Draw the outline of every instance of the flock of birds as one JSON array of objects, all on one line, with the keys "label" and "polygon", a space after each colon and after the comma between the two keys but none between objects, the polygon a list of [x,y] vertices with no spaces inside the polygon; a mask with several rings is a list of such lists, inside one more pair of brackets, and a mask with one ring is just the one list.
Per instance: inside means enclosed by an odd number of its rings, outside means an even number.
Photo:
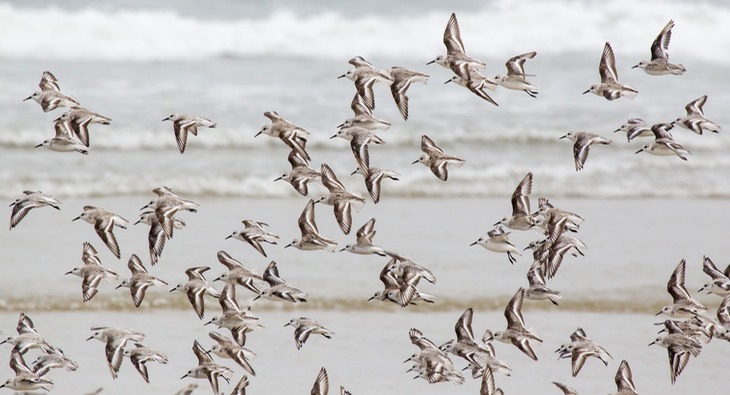
[{"label": "flock of birds", "polygon": [[[533,360],[539,359],[532,346],[543,342],[527,325],[521,311],[524,300],[546,300],[557,306],[562,297],[559,291],[548,288],[547,281],[555,276],[566,255],[582,256],[587,246],[575,235],[584,219],[578,214],[553,206],[547,198],[540,198],[537,211],[530,210],[533,175],[529,172],[518,184],[511,198],[512,214],[495,223],[487,235],[471,243],[505,255],[511,264],[526,250],[532,250],[533,262],[527,273],[528,286],[519,288],[505,308],[506,329],[475,337],[472,328],[473,309],[467,308],[455,325],[456,338],[438,346],[417,329],[410,329],[409,338],[420,350],[407,359],[417,376],[431,383],[443,382],[464,383],[464,376],[447,355],[463,357],[474,378],[481,378],[481,395],[501,394],[493,374],[510,375],[511,367],[496,357],[493,340],[513,345]],[[184,293],[198,318],[205,320],[205,298],[217,299],[222,312],[205,323],[230,331],[230,337],[214,330],[208,334],[215,344],[207,349],[195,339],[192,348],[199,363],[182,377],[207,379],[215,395],[220,393],[219,378],[228,382],[235,372],[212,358],[232,359],[244,372],[230,394],[245,394],[256,353],[245,347],[248,334],[263,328],[250,307],[240,308],[236,295],[237,285],[261,298],[290,303],[306,303],[308,295],[281,277],[276,262],[272,260],[261,276],[222,250],[216,256],[227,270],[214,279],[225,284],[221,291],[206,281],[206,265],[185,270],[188,280],[169,290]],[[337,241],[320,234],[315,219],[315,204],[332,205],[335,218],[344,235],[352,229],[352,210],[361,211],[367,199],[348,190],[327,163],[312,169],[306,145],[310,133],[271,110],[263,114],[272,122],[257,132],[281,140],[290,150],[288,160],[292,169],[275,179],[287,181],[300,195],[309,196],[308,181],[320,182],[329,192],[324,196],[308,200],[297,222],[302,235],[285,246],[303,250],[336,251]],[[385,142],[375,132],[387,130],[392,124],[373,116],[375,82],[387,85],[404,120],[409,118],[407,90],[413,82],[427,83],[428,75],[401,67],[379,70],[359,55],[348,62],[355,67],[339,77],[352,80],[357,91],[350,105],[355,115],[341,123],[335,136],[349,141],[357,168],[351,174],[361,174],[374,204],[380,202],[383,179],[398,180],[399,173],[370,165],[369,145]],[[691,358],[699,355],[703,344],[714,338],[730,341],[730,266],[721,273],[708,257],[704,259],[704,270],[712,279],[700,291],[724,296],[715,320],[707,314],[707,309],[691,297],[684,284],[685,260],[678,265],[666,287],[674,300],[657,314],[669,316],[654,343],[668,349],[671,383],[677,379]],[[341,249],[355,254],[384,256],[389,259],[378,275],[384,286],[368,299],[409,307],[420,302],[433,304],[437,298],[418,289],[422,279],[435,285],[436,275],[406,256],[374,244],[375,221],[373,217],[356,231],[356,242]],[[539,90],[527,80],[523,64],[537,55],[535,51],[508,59],[506,75],[489,78],[480,73],[487,65],[466,55],[456,16],[452,14],[442,37],[448,53],[431,60],[455,73],[449,81],[462,86],[481,98],[497,106],[486,90],[494,90],[499,86],[537,96]],[[9,365],[16,374],[1,386],[21,391],[51,390],[54,382],[45,375],[52,369],[76,370],[78,365],[36,331],[31,319],[21,312],[16,335],[1,342],[13,345]],[[55,137],[38,144],[53,151],[89,153],[89,124],[109,124],[111,119],[81,107],[77,100],[62,93],[52,72],[43,72],[39,91],[25,99],[37,101],[45,112],[66,106],[70,109],[54,121]],[[177,194],[163,185],[153,190],[156,197],[142,208],[137,222],[150,226],[147,243],[151,265],[159,264],[166,242],[187,225],[176,215],[182,211],[196,212],[200,205]],[[676,124],[702,135],[703,131],[719,132],[720,127],[704,116],[705,95],[686,105],[687,115],[673,122],[650,125],[635,117],[616,131],[626,132],[628,140],[654,135],[654,141],[637,150],[656,155],[676,155],[685,161],[688,152],[668,131]],[[146,363],[168,363],[167,356],[145,345],[143,332],[119,328],[93,327],[91,337],[105,343],[105,356],[111,375],[115,378],[126,356],[147,383],[151,380]],[[81,277],[83,302],[92,301],[102,280],[117,281],[120,274],[103,265],[92,243],[83,243],[82,265],[65,273]],[[591,355],[608,365],[613,356],[579,327],[557,351],[560,359],[571,359],[574,378]],[[104,208],[85,206],[77,218],[94,226],[94,231],[117,259],[123,255],[114,233],[116,226],[125,230],[130,221]],[[610,100],[637,95],[637,89],[619,83],[612,47],[606,42],[599,66],[601,82],[585,90]],[[127,262],[131,275],[116,286],[129,288],[134,306],[141,306],[149,286],[167,287],[169,283],[151,274],[138,256],[133,254]],[[651,75],[683,74],[685,67],[669,63],[667,52],[674,21],[668,22],[651,46],[652,59],[635,65]],[[445,153],[428,135],[421,136],[422,155],[412,163],[426,165],[439,180],[448,181],[448,168],[463,166],[464,159]],[[226,237],[244,241],[266,258],[264,244],[277,245],[279,238],[263,221],[245,219],[242,228]],[[40,191],[28,190],[12,203],[11,230],[34,208],[49,206],[59,210],[61,201]],[[216,123],[200,116],[172,114],[162,121],[171,121],[181,155],[186,149],[188,134],[197,135],[198,127],[216,128]],[[570,132],[561,137],[574,141],[573,154],[577,171],[583,169],[591,144],[611,144],[609,139],[589,132]],[[285,324],[294,328],[295,348],[300,349],[312,334],[331,338],[334,333],[312,318],[298,317]],[[616,374],[617,395],[636,394],[629,363],[622,361]],[[507,228],[517,231],[536,231],[544,236],[521,250],[510,241]],[[327,395],[329,386],[326,369],[322,368],[310,393]],[[34,348],[42,352],[30,367],[25,361],[26,353]],[[554,382],[566,395],[578,393],[565,385]],[[191,393],[194,385],[178,393]],[[340,394],[350,394],[341,386]]]}]

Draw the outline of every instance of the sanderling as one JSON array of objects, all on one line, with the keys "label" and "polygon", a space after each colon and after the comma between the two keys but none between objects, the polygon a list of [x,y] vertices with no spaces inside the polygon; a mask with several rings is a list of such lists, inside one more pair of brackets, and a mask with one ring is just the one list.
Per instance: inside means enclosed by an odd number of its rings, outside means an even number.
[{"label": "sanderling", "polygon": [[[380,300],[389,300],[399,304],[402,308],[414,303],[420,299],[428,303],[434,303],[435,296],[420,292],[417,287],[422,277],[432,283],[436,283],[436,278],[430,270],[417,264],[409,258],[400,255],[391,251],[385,251],[386,254],[392,257],[383,270],[387,270],[387,274],[381,273],[380,277],[386,288],[380,296]],[[395,280],[395,288],[392,281],[385,278],[387,276]]]},{"label": "sanderling", "polygon": [[182,155],[185,151],[188,135],[189,132],[196,136],[198,131],[197,128],[203,126],[211,128],[215,128],[217,124],[209,119],[199,116],[184,114],[176,114],[174,113],[169,116],[161,120],[164,121],[173,121],[173,127],[178,147]]},{"label": "sanderling", "polygon": [[646,144],[635,153],[646,152],[653,155],[664,156],[670,156],[675,155],[686,162],[687,156],[692,153],[674,140],[668,131],[673,127],[673,124],[667,123],[660,123],[652,126],[651,129],[655,136],[654,141]]},{"label": "sanderling", "polygon": [[480,389],[480,395],[504,395],[502,388],[496,388],[494,377],[490,369],[485,369],[482,378]]},{"label": "sanderling", "polygon": [[564,394],[565,395],[578,395],[577,391],[570,387],[566,386],[566,385],[559,382],[553,382],[553,384],[557,386]]},{"label": "sanderling", "polygon": [[72,136],[72,130],[69,122],[62,120],[54,122],[55,135],[53,138],[45,140],[41,143],[35,146],[35,148],[44,147],[57,152],[78,152],[85,155],[88,154],[87,147],[75,140]]},{"label": "sanderling", "polygon": [[142,332],[106,327],[92,327],[91,330],[95,332],[86,340],[96,339],[107,344],[105,350],[106,358],[112,377],[116,379],[123,360],[124,348],[126,344],[129,340],[139,343],[143,341],[145,336]]},{"label": "sanderling", "polygon": [[158,197],[152,200],[146,205],[141,208],[141,210],[146,210],[150,209],[154,210],[157,220],[161,226],[167,238],[173,238],[173,229],[177,228],[175,225],[175,216],[181,210],[189,211],[195,213],[199,207],[199,204],[182,198],[176,194],[168,187],[158,187],[152,190]]},{"label": "sanderling", "polygon": [[488,341],[491,336],[491,332],[487,330],[483,339],[479,343],[475,340],[472,329],[473,309],[468,307],[457,321],[455,326],[456,340],[453,339],[441,345],[439,349],[445,352],[454,354],[466,360],[473,368],[473,375],[476,377],[479,373],[484,374],[487,370],[496,372],[509,376],[511,372],[511,368],[503,362],[495,358],[493,347]]},{"label": "sanderling", "polygon": [[457,167],[463,166],[465,160],[456,156],[446,155],[443,150],[436,145],[433,140],[426,135],[422,135],[421,144],[421,150],[425,153],[411,164],[421,163],[427,167],[429,167],[433,174],[443,181],[448,180],[448,174],[447,165],[451,164],[452,166]]},{"label": "sanderling", "polygon": [[494,77],[494,81],[500,85],[508,89],[525,91],[530,96],[534,98],[538,93],[537,88],[526,79],[527,75],[524,70],[524,64],[526,60],[534,58],[537,52],[533,51],[527,53],[521,54],[508,59],[505,65],[507,69],[507,75],[498,75]]},{"label": "sanderling", "polygon": [[237,284],[242,286],[257,294],[261,292],[256,286],[256,281],[263,282],[262,276],[248,269],[240,262],[232,257],[225,251],[218,251],[217,256],[219,262],[228,268],[228,272],[222,274],[212,281],[223,281],[229,284]]},{"label": "sanderling", "polygon": [[81,107],[75,106],[53,121],[58,122],[64,121],[69,123],[70,127],[84,146],[89,147],[89,136],[88,125],[94,123],[109,125],[111,121],[111,119]]},{"label": "sanderling", "polygon": [[609,100],[614,100],[624,96],[632,100],[639,92],[632,87],[625,85],[619,83],[616,69],[614,53],[609,43],[606,41],[599,66],[599,72],[601,79],[601,84],[593,85],[588,89],[582,93],[585,94],[590,92],[603,97]]},{"label": "sanderling", "polygon": [[610,395],[639,395],[636,391],[634,383],[633,384],[632,373],[628,361],[622,360],[620,365],[615,376],[615,381],[617,388],[617,392]]},{"label": "sanderling", "polygon": [[55,349],[45,338],[38,334],[31,319],[23,313],[20,313],[18,322],[16,329],[18,336],[11,336],[0,342],[0,344],[8,343],[13,345],[14,347],[12,352],[16,352],[20,354],[24,354],[29,350],[33,348],[39,348],[46,353],[52,353]]},{"label": "sanderling", "polygon": [[527,274],[529,286],[525,291],[525,298],[532,300],[543,300],[548,299],[552,303],[557,306],[558,304],[557,300],[562,298],[560,292],[550,289],[546,284],[542,268],[539,262],[534,262]]},{"label": "sanderling", "polygon": [[279,274],[276,262],[272,261],[264,272],[263,277],[266,282],[270,284],[270,288],[264,290],[252,300],[256,300],[262,297],[272,300],[284,300],[294,303],[307,301],[308,295],[300,290],[289,285],[279,275]]},{"label": "sanderling", "polygon": [[511,232],[505,232],[501,226],[497,225],[496,227],[488,232],[486,237],[481,237],[476,241],[470,244],[470,246],[479,245],[490,251],[507,254],[509,262],[513,265],[516,260],[512,254],[522,255],[516,247],[510,241],[508,237]]},{"label": "sanderling", "polygon": [[252,331],[265,327],[259,323],[259,318],[250,313],[250,306],[245,309],[241,309],[236,299],[235,284],[226,284],[220,294],[218,300],[222,310],[222,314],[214,317],[204,325],[214,324],[221,328],[226,328],[230,330],[234,339],[240,344],[245,343],[245,332]]},{"label": "sanderling", "polygon": [[368,144],[372,143],[379,144],[383,144],[386,142],[370,130],[353,126],[354,127],[341,128],[337,133],[330,137],[330,139],[337,137],[350,141],[351,149],[358,166],[366,169],[370,167]]},{"label": "sanderling", "polygon": [[572,131],[558,138],[561,139],[566,138],[574,142],[573,149],[573,153],[576,171],[582,170],[585,162],[589,153],[590,145],[597,144],[601,144],[606,145],[611,144],[611,140],[608,139],[596,134],[588,132],[574,132]]},{"label": "sanderling", "polygon": [[352,223],[352,208],[356,211],[360,211],[365,202],[364,198],[347,190],[327,164],[321,164],[322,182],[328,190],[329,194],[318,199],[313,203],[321,203],[333,206],[334,215],[340,227],[344,234],[349,234]]},{"label": "sanderling", "polygon": [[249,356],[255,357],[256,354],[228,338],[216,332],[212,331],[208,335],[218,343],[213,346],[209,352],[211,352],[222,358],[226,358],[231,359],[238,364],[250,374],[255,376],[255,372],[248,361]]},{"label": "sanderling", "polygon": [[246,387],[249,385],[248,376],[244,375],[241,378],[234,387],[230,395],[246,395]]},{"label": "sanderling", "polygon": [[39,86],[41,91],[34,92],[31,96],[27,97],[22,101],[26,101],[31,99],[40,104],[44,112],[48,112],[60,107],[70,107],[79,105],[78,101],[72,97],[62,94],[58,85],[55,77],[50,71],[44,71]]},{"label": "sanderling", "polygon": [[153,350],[139,343],[135,343],[135,348],[124,350],[123,355],[130,358],[131,362],[146,382],[149,383],[149,375],[146,363],[152,361],[167,365],[168,359],[166,355],[158,351]]},{"label": "sanderling", "polygon": [[233,375],[233,371],[229,368],[216,364],[211,357],[202,347],[197,340],[195,340],[192,349],[198,360],[198,366],[188,371],[181,379],[186,377],[204,379],[208,380],[215,395],[219,395],[219,388],[218,379],[223,378],[227,382],[231,382],[227,376]]},{"label": "sanderling", "polygon": [[630,143],[630,141],[637,137],[645,137],[654,135],[651,130],[651,126],[647,124],[643,119],[639,118],[630,118],[626,123],[619,128],[613,131],[614,133],[621,132],[627,132],[627,139]]},{"label": "sanderling", "polygon": [[189,277],[187,282],[178,284],[175,288],[171,289],[170,292],[177,291],[186,293],[187,297],[198,317],[202,320],[204,316],[204,296],[207,294],[218,299],[220,292],[208,284],[203,274],[203,273],[211,268],[207,267],[193,267],[186,269],[185,274]]},{"label": "sanderling", "polygon": [[[158,261],[163,251],[167,237],[162,225],[158,220],[155,211],[143,211],[140,215],[139,220],[133,224],[143,223],[151,226],[148,234],[148,244],[150,255],[151,264],[154,266]],[[186,226],[185,221],[173,217],[172,220],[174,229],[181,229]]]},{"label": "sanderling", "polygon": [[305,317],[293,318],[286,324],[283,326],[292,326],[295,328],[294,335],[295,344],[297,349],[300,349],[307,340],[310,335],[315,334],[320,334],[329,339],[335,333],[326,328],[313,319]]},{"label": "sanderling", "polygon": [[686,68],[680,64],[673,64],[669,63],[669,57],[667,53],[671,37],[671,30],[674,26],[674,21],[670,20],[665,26],[653,42],[651,46],[651,61],[641,61],[631,68],[640,68],[650,75],[666,75],[671,74],[676,75],[680,75],[686,72]]},{"label": "sanderling", "polygon": [[532,214],[536,222],[535,226],[541,229],[545,234],[549,234],[549,230],[548,227],[553,220],[556,221],[563,217],[569,218],[565,224],[565,229],[573,232],[577,232],[580,226],[585,220],[579,215],[573,212],[558,208],[551,204],[547,198],[541,197],[538,200],[538,211]]},{"label": "sanderling", "polygon": [[311,168],[308,161],[304,158],[296,151],[292,150],[288,156],[288,160],[292,166],[292,170],[283,174],[275,179],[273,181],[284,180],[290,183],[295,190],[304,196],[308,196],[308,182],[311,180],[321,181],[321,173]]},{"label": "sanderling", "polygon": [[349,70],[344,74],[337,77],[338,79],[343,78],[347,78],[354,82],[358,94],[362,97],[364,105],[371,111],[375,108],[375,101],[373,88],[374,82],[379,82],[389,86],[394,82],[394,78],[390,74],[388,70],[379,70],[359,56],[351,59],[348,63],[352,64],[355,68]]},{"label": "sanderling", "polygon": [[361,127],[370,130],[375,130],[377,129],[387,131],[390,127],[392,123],[373,117],[371,109],[367,106],[363,97],[358,93],[356,93],[351,103],[351,108],[355,115],[341,123],[337,128],[341,128],[355,126]]},{"label": "sanderling", "polygon": [[12,209],[9,228],[11,231],[13,227],[17,226],[24,217],[28,214],[31,209],[47,206],[50,206],[60,211],[60,206],[61,202],[50,195],[42,193],[41,191],[35,190],[24,190],[23,193],[25,196],[18,198],[13,202],[10,205]]},{"label": "sanderling", "polygon": [[32,371],[39,376],[43,376],[51,370],[49,369],[63,368],[67,371],[76,371],[78,368],[78,364],[74,361],[66,357],[60,349],[54,349],[51,353],[39,355],[33,363]]},{"label": "sanderling", "polygon": [[24,361],[22,354],[15,352],[11,354],[9,365],[15,374],[15,377],[6,380],[0,387],[1,388],[7,387],[8,388],[20,391],[32,391],[40,389],[48,391],[52,389],[54,384],[52,380],[43,377],[31,371]]},{"label": "sanderling", "polygon": [[444,84],[453,82],[468,89],[479,97],[497,106],[499,105],[483,90],[486,89],[495,90],[498,85],[495,81],[481,75],[478,69],[470,64],[466,63],[462,63],[459,67],[454,69],[456,75],[444,82]]},{"label": "sanderling", "polygon": [[673,298],[673,304],[664,306],[656,315],[664,314],[673,318],[690,318],[697,314],[703,314],[708,310],[702,304],[691,297],[685,286],[685,277],[686,261],[682,259],[673,272],[667,284],[667,290]]},{"label": "sanderling", "polygon": [[707,99],[707,95],[704,95],[687,104],[685,108],[687,115],[676,119],[672,124],[677,124],[694,132],[701,135],[704,130],[710,131],[719,134],[720,126],[711,121],[704,116],[703,107]]},{"label": "sanderling", "polygon": [[708,294],[714,294],[724,296],[730,294],[730,265],[726,268],[724,272],[719,271],[710,258],[705,256],[703,259],[703,272],[711,277],[712,281],[706,283],[698,292],[707,291]]},{"label": "sanderling", "polygon": [[306,150],[306,143],[310,133],[303,128],[293,124],[283,117],[274,111],[267,111],[262,114],[271,120],[271,124],[263,126],[262,129],[253,137],[256,137],[261,134],[265,134],[274,138],[278,138],[293,150],[297,152],[300,156],[308,161],[311,159]]},{"label": "sanderling", "polygon": [[323,249],[330,252],[334,252],[337,244],[334,240],[324,237],[320,235],[315,220],[314,205],[315,201],[311,198],[298,219],[298,225],[301,232],[301,239],[295,239],[289,244],[284,247],[294,247],[303,250],[314,250]]},{"label": "sanderling", "polygon": [[453,383],[459,385],[464,383],[464,378],[462,374],[456,370],[452,362],[446,353],[441,350],[430,340],[424,337],[422,332],[417,329],[413,328],[409,331],[409,336],[412,343],[418,347],[419,351],[403,362],[413,362],[416,364],[408,371],[418,371],[420,374],[413,379],[422,378],[430,383],[443,382],[448,381]]},{"label": "sanderling", "polygon": [[593,356],[599,359],[607,366],[608,364],[608,359],[612,359],[612,357],[605,348],[601,346],[587,336],[582,328],[579,328],[570,335],[571,343],[563,349],[559,349],[558,352],[561,352],[560,358],[571,358],[572,376],[576,377],[582,368],[589,356]]},{"label": "sanderling", "polygon": [[128,223],[126,219],[112,212],[105,209],[92,206],[84,206],[81,214],[71,221],[81,219],[93,225],[97,234],[110,250],[118,259],[121,257],[119,245],[113,232],[115,226],[125,229]]},{"label": "sanderling", "polygon": [[585,244],[579,239],[564,234],[569,217],[566,216],[562,217],[553,216],[550,220],[547,227],[547,237],[543,240],[531,242],[525,249],[533,249],[533,257],[535,261],[534,265],[539,265],[548,279],[554,277],[561,264],[566,253],[570,253],[574,256],[585,254],[581,251],[587,248]]},{"label": "sanderling", "polygon": [[357,239],[356,244],[350,244],[345,246],[341,251],[348,251],[352,253],[365,255],[374,254],[382,256],[386,256],[385,251],[383,248],[374,245],[372,240],[376,232],[374,229],[375,222],[375,218],[372,218],[356,231],[356,237]]},{"label": "sanderling", "polygon": [[656,344],[661,346],[667,348],[670,368],[670,375],[671,383],[674,384],[677,378],[686,366],[689,361],[690,356],[697,357],[701,352],[702,345],[697,340],[685,335],[679,327],[672,320],[666,320],[664,324],[669,334],[657,337],[653,342],[649,343],[649,346]]},{"label": "sanderling", "polygon": [[408,101],[409,99],[406,93],[412,82],[420,82],[426,85],[429,76],[426,74],[410,70],[403,67],[396,67],[390,67],[392,68],[388,71],[394,80],[390,86],[392,95],[399,110],[404,120],[408,120]]},{"label": "sanderling", "polygon": [[262,222],[251,220],[243,220],[244,229],[239,231],[235,231],[225,239],[232,238],[247,242],[255,249],[265,257],[267,256],[260,242],[265,242],[276,245],[279,238],[280,237],[264,229],[268,224]]},{"label": "sanderling", "polygon": [[512,213],[511,217],[505,217],[501,220],[495,223],[494,226],[503,225],[511,229],[518,230],[527,230],[535,226],[535,220],[530,211],[530,207],[529,194],[531,193],[533,176],[530,171],[520,182],[514,191],[511,197]]},{"label": "sanderling", "polygon": [[426,64],[436,63],[445,68],[453,70],[462,64],[466,64],[480,69],[485,67],[484,63],[466,56],[465,48],[460,35],[460,31],[457,19],[455,13],[452,13],[444,31],[443,38],[443,42],[447,50],[447,54],[439,56]]},{"label": "sanderling", "polygon": [[365,170],[359,167],[350,175],[361,174],[364,178],[366,187],[374,203],[376,204],[380,201],[381,187],[381,183],[384,178],[387,178],[393,180],[399,180],[400,174],[394,171],[377,167],[370,167]]},{"label": "sanderling", "polygon": [[532,341],[542,343],[543,341],[529,329],[525,327],[524,319],[521,312],[524,296],[524,288],[519,288],[506,307],[504,314],[507,321],[507,328],[503,331],[494,332],[493,338],[504,343],[511,343],[536,362],[538,359],[530,343]]},{"label": "sanderling", "polygon": [[132,275],[130,279],[124,280],[115,288],[126,287],[130,288],[130,291],[135,307],[139,307],[145,296],[146,291],[150,286],[155,285],[159,286],[168,285],[168,283],[154,276],[150,275],[136,254],[132,254],[128,262],[128,267]]},{"label": "sanderling", "polygon": [[322,367],[319,372],[310,393],[312,395],[327,395],[329,390],[329,384],[328,377],[326,369]]},{"label": "sanderling", "polygon": [[97,288],[103,278],[109,281],[118,279],[118,273],[101,265],[101,261],[96,255],[96,251],[90,243],[86,242],[83,245],[82,260],[85,266],[77,267],[65,273],[67,275],[72,274],[82,278],[82,294],[84,303],[90,300],[99,292]]}]

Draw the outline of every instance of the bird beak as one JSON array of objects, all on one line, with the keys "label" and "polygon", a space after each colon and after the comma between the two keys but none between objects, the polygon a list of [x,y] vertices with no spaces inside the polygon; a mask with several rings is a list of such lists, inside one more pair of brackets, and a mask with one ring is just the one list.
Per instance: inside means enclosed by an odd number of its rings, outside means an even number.
[{"label": "bird beak", "polygon": [[185,375],[180,378],[183,379],[187,377],[188,377],[188,376],[187,372]]},{"label": "bird beak", "polygon": [[254,301],[260,298],[261,296],[261,294],[257,295],[252,301]]},{"label": "bird beak", "polygon": [[167,118],[162,119],[162,121],[166,121],[170,119],[170,117],[165,117]]},{"label": "bird beak", "polygon": [[34,148],[42,147],[43,146],[42,142],[41,144],[36,145]]},{"label": "bird beak", "polygon": [[413,160],[412,164],[417,164],[418,162],[418,160],[414,161]]},{"label": "bird beak", "polygon": [[290,325],[290,323],[287,323],[283,326],[285,327]]},{"label": "bird beak", "polygon": [[85,340],[88,341],[94,338],[92,337],[94,336],[91,336]]},{"label": "bird beak", "polygon": [[346,248],[342,248],[342,249],[338,251],[341,252],[342,252],[346,250]]},{"label": "bird beak", "polygon": [[177,289],[175,288],[174,288],[169,291],[170,293],[175,291]]},{"label": "bird beak", "polygon": [[650,346],[656,344],[656,342],[654,341],[648,344]]},{"label": "bird beak", "polygon": [[137,221],[133,224],[133,226],[138,224],[141,223],[141,219]]},{"label": "bird beak", "polygon": [[473,246],[477,244],[476,240],[475,242],[471,243],[470,246]]},{"label": "bird beak", "polygon": [[274,179],[274,181],[282,180],[282,177],[276,177],[278,178]]},{"label": "bird beak", "polygon": [[260,131],[253,136],[256,137],[263,133],[264,132]]},{"label": "bird beak", "polygon": [[350,175],[355,175],[357,173],[358,169],[356,169],[356,170],[350,173]]},{"label": "bird beak", "polygon": [[643,148],[640,149],[634,153],[637,154],[643,152]]},{"label": "bird beak", "polygon": [[590,91],[590,89],[587,90],[582,93],[583,95],[589,93]]},{"label": "bird beak", "polygon": [[232,235],[230,235],[225,238],[226,240],[232,237]]},{"label": "bird beak", "polygon": [[567,137],[567,135],[564,135],[559,138],[560,139],[562,139]]},{"label": "bird beak", "polygon": [[328,139],[333,139],[337,137],[337,134],[333,135]]},{"label": "bird beak", "polygon": [[77,220],[80,219],[80,216],[77,217],[73,219],[72,218],[72,222]]},{"label": "bird beak", "polygon": [[31,99],[33,97],[31,96],[28,97],[24,99],[23,98],[23,102]]},{"label": "bird beak", "polygon": [[446,81],[443,83],[445,84],[449,83],[453,80],[450,79]]},{"label": "bird beak", "polygon": [[633,70],[633,68],[637,68],[639,65],[638,64],[631,67]]},{"label": "bird beak", "polygon": [[212,321],[213,320],[209,321],[203,325],[205,326],[210,324],[214,322]]},{"label": "bird beak", "polygon": [[367,300],[368,302],[376,298],[374,297],[376,296],[373,296],[368,299]]},{"label": "bird beak", "polygon": [[619,128],[613,131],[615,132],[612,133],[616,133],[620,131],[622,129],[620,128]]},{"label": "bird beak", "polygon": [[654,315],[656,316],[660,316],[658,315],[662,314],[662,311],[659,312]]},{"label": "bird beak", "polygon": [[500,224],[500,222],[497,222],[492,225],[495,226],[496,226]]},{"label": "bird beak", "polygon": [[290,244],[287,245],[283,248],[288,248],[292,246],[291,242]]},{"label": "bird beak", "polygon": [[119,285],[114,288],[116,289],[120,289],[118,288],[122,287],[122,284],[119,284]]},{"label": "bird beak", "polygon": [[344,124],[345,123],[342,123],[338,125],[337,128],[342,128]]},{"label": "bird beak", "polygon": [[427,62],[426,65],[429,65],[435,63],[435,58],[434,60]]},{"label": "bird beak", "polygon": [[346,74],[343,74],[339,76],[336,78],[339,79],[346,77]]}]

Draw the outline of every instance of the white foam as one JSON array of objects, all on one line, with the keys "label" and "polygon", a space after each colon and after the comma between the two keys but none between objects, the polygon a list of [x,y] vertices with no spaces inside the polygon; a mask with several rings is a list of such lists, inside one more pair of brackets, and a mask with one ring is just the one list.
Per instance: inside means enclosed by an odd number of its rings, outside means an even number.
[{"label": "white foam", "polygon": [[[5,4],[0,6],[0,57],[11,59],[45,59],[128,61],[182,60],[227,56],[241,57],[279,56],[336,59],[346,59],[354,55],[429,60],[445,51],[441,39],[449,13],[414,10],[413,14],[391,16],[387,14],[352,17],[333,12],[301,16],[285,11],[277,11],[269,15],[227,20],[201,19],[164,10],[105,10],[90,8],[73,11],[52,7],[38,9],[18,8]],[[675,61],[689,63],[693,58],[730,63],[730,53],[721,49],[730,47],[730,9],[720,5],[672,2],[653,0],[638,3],[632,0],[582,3],[573,1],[548,2],[532,0],[493,2],[477,11],[457,14],[466,49],[475,56],[511,56],[516,51],[537,50],[540,54],[591,50],[598,57],[605,41],[611,41],[619,57],[626,54],[649,56],[649,45],[667,21],[673,17],[677,23],[672,37],[671,52]]]}]

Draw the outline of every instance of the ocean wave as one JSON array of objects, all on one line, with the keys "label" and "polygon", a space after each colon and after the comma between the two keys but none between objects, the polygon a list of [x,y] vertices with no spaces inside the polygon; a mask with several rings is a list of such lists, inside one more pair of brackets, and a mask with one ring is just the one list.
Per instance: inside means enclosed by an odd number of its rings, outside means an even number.
[{"label": "ocean wave", "polygon": [[[54,6],[43,8],[20,8],[5,4],[0,6],[0,57],[7,59],[41,59],[122,61],[199,60],[214,57],[258,57],[262,56],[346,59],[356,55],[405,59],[430,59],[445,51],[441,40],[448,13],[427,10],[407,15],[371,14],[355,17],[336,11],[302,15],[280,10],[267,15],[245,16],[229,20],[199,19],[170,10],[112,10],[89,8],[78,10],[67,10]],[[569,1],[549,2],[534,0],[521,2],[504,0],[490,3],[478,10],[458,14],[463,39],[470,54],[480,57],[491,56],[508,57],[517,52],[535,49],[542,53],[560,53],[589,50],[594,58],[599,55],[603,42],[610,41],[620,57],[625,54],[649,56],[649,44],[671,17],[677,21],[671,49],[675,61],[687,63],[694,59],[730,63],[730,54],[717,49],[730,47],[730,27],[724,22],[730,18],[730,8],[714,3],[618,0],[603,2],[583,2]],[[713,42],[700,46],[710,36]]]},{"label": "ocean wave", "polygon": [[[647,155],[633,160],[621,160],[615,157],[607,159],[595,158],[578,178],[569,158],[563,166],[538,167],[532,170],[535,177],[533,196],[555,198],[617,199],[650,198],[730,198],[730,186],[724,178],[730,171],[730,158],[711,161],[692,160],[684,162],[674,158],[659,158]],[[0,192],[0,198],[12,200],[24,189],[38,189],[51,194],[60,199],[74,198],[149,195],[152,188],[162,185],[173,187],[181,195],[193,197],[229,197],[286,199],[299,196],[293,188],[283,181],[273,182],[279,173],[261,174],[211,173],[203,171],[180,172],[173,169],[165,172],[143,174],[109,171],[98,173],[70,172],[50,173],[46,171],[32,172],[0,172],[0,182],[4,187]],[[398,181],[385,180],[382,189],[384,199],[397,198],[457,198],[470,197],[503,198],[512,194],[516,184],[529,169],[512,163],[502,162],[474,168],[468,166],[450,171],[448,183],[437,180],[429,170],[421,166],[412,166],[395,169],[402,173]],[[351,177],[340,171],[344,166],[335,166],[340,174],[341,181],[355,192],[363,196],[368,195],[361,177]],[[314,182],[310,187],[310,196],[320,196],[328,191],[322,186]],[[675,182],[665,183],[668,174]]]},{"label": "ocean wave", "polygon": [[[35,295],[31,297],[0,298],[0,312],[35,312],[39,311],[52,312],[83,311],[124,311],[191,310],[189,302],[182,296],[153,295],[149,294],[139,308],[135,308],[129,295],[108,296],[99,294],[88,302],[82,302],[81,296],[58,296],[48,297]],[[351,297],[311,297],[306,303],[284,303],[267,301],[251,302],[251,298],[240,298],[239,302],[243,305],[252,305],[253,311],[392,311],[402,311],[402,307],[387,302],[369,301],[367,296],[361,298]],[[562,299],[559,307],[561,311],[584,312],[600,312],[654,314],[666,304],[666,298],[638,297],[634,291],[622,292],[622,298],[597,299],[590,296],[580,297],[570,300]],[[419,304],[407,308],[408,311],[422,311],[437,312],[462,310],[465,305],[470,306],[479,311],[499,311],[504,309],[504,304],[509,295],[464,299],[445,298],[437,297],[434,304]],[[552,311],[557,308],[548,302],[526,302],[526,310],[547,310]],[[211,317],[216,313],[211,312]]]}]

